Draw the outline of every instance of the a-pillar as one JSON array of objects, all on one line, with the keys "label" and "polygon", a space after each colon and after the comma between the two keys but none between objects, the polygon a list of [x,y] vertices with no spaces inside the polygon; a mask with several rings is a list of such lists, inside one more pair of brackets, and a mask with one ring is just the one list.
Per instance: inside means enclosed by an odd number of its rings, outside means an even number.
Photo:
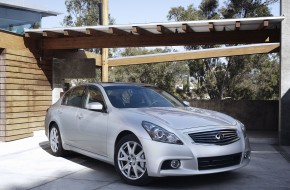
[{"label": "a-pillar", "polygon": [[281,62],[281,68],[280,89],[280,115],[279,113],[280,118],[279,129],[279,137],[280,145],[290,145],[290,7],[289,0],[281,0],[281,14],[285,16],[285,18],[282,22],[281,31],[281,56],[280,54]]}]

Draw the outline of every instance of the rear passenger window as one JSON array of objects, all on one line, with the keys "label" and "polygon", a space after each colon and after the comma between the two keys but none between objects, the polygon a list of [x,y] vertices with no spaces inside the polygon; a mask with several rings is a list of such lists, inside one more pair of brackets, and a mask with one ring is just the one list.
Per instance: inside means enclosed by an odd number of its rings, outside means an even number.
[{"label": "rear passenger window", "polygon": [[68,99],[70,94],[72,90],[71,90],[67,92],[66,92],[63,97],[62,101],[62,105],[67,105]]},{"label": "rear passenger window", "polygon": [[[66,105],[76,107],[83,107],[83,97],[85,89],[85,87],[83,86],[78,87],[74,88],[67,98],[65,106]],[[66,98],[65,96],[64,98]]]}]

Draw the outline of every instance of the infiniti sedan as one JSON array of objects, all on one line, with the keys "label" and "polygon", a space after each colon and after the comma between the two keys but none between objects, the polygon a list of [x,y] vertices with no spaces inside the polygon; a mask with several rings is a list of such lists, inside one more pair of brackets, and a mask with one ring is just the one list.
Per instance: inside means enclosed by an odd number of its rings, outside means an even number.
[{"label": "infiniti sedan", "polygon": [[227,115],[218,112],[190,107],[170,94],[154,86],[142,84],[124,83],[95,83],[77,86],[66,92],[59,101],[48,109],[45,121],[45,132],[49,139],[52,152],[56,156],[63,156],[68,150],[77,152],[114,165],[118,174],[124,182],[135,185],[147,184],[153,177],[176,176],[182,176],[223,172],[240,168],[247,165],[250,160],[250,148],[247,134],[243,124]]}]

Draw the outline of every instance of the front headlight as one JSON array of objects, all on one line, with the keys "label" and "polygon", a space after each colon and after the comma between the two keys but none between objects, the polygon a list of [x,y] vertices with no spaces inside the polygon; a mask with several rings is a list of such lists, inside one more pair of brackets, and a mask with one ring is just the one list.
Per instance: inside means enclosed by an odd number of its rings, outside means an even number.
[{"label": "front headlight", "polygon": [[241,129],[243,133],[244,138],[248,137],[247,136],[246,129],[246,127],[240,122],[239,121]]},{"label": "front headlight", "polygon": [[145,121],[144,122],[143,120],[142,125],[144,128],[148,133],[152,140],[165,143],[176,144],[182,145],[183,144],[181,140],[174,134],[170,132],[169,132],[161,127],[152,123]]}]

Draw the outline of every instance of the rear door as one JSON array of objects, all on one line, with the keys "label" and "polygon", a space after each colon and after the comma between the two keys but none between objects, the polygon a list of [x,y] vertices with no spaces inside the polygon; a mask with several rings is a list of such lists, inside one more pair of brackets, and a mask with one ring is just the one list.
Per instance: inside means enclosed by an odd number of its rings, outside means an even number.
[{"label": "rear door", "polygon": [[78,142],[78,137],[77,132],[78,134],[77,126],[78,128],[77,121],[78,121],[77,116],[78,110],[82,108],[83,106],[83,101],[85,90],[85,86],[80,86],[75,88],[68,94],[63,98],[62,107],[61,105],[57,111],[60,119],[60,129],[62,137],[65,143],[75,146],[77,146]]}]

